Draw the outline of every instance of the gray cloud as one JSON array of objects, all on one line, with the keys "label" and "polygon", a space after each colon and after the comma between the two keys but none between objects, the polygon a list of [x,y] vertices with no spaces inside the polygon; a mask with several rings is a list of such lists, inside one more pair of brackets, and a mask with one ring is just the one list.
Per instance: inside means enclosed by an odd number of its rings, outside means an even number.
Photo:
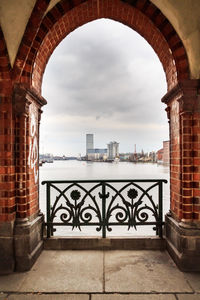
[{"label": "gray cloud", "polygon": [[70,34],[65,39],[54,52],[47,66],[43,83],[43,96],[48,100],[48,104],[45,108],[41,124],[41,139],[48,151],[58,153],[62,151],[70,154],[85,153],[85,132],[92,132],[96,134],[96,141],[99,146],[103,147],[111,140],[115,139],[120,141],[120,151],[130,151],[135,143],[140,147],[149,150],[161,147],[162,141],[168,138],[168,125],[165,111],[160,99],[166,92],[166,85],[164,73],[161,65],[156,55],[146,41],[133,31],[120,23],[103,19],[84,25]]}]

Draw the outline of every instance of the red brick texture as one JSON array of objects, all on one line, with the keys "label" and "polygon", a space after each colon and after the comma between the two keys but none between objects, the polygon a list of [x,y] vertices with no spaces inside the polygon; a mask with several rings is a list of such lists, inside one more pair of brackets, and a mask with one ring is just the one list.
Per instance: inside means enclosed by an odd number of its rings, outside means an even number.
[{"label": "red brick texture", "polygon": [[12,89],[11,72],[11,68],[7,51],[6,45],[2,31],[0,27],[0,222],[4,222],[11,221],[15,218],[15,178],[14,151],[14,125],[12,109]]},{"label": "red brick texture", "polygon": [[171,177],[170,181],[171,187],[171,210],[174,217],[185,222],[200,222],[200,141],[200,98],[199,94],[200,82],[199,80],[187,80],[181,82],[164,97],[163,100],[168,106],[168,114],[170,122],[170,173]]},{"label": "red brick texture", "polygon": [[189,80],[190,76],[187,56],[182,42],[173,27],[157,7],[147,0],[61,0],[46,14],[49,0],[37,0],[27,26],[19,48],[13,68],[11,68],[3,35],[0,28],[0,161],[0,222],[4,222],[14,220],[16,216],[20,218],[32,217],[38,213],[38,145],[40,110],[45,101],[40,95],[43,75],[47,62],[57,45],[71,32],[80,26],[96,19],[107,18],[118,21],[132,28],[145,38],[156,52],[163,66],[165,72],[169,93],[162,99],[167,103],[170,122],[171,150],[171,210],[176,218],[183,220],[200,220],[200,191],[199,187],[200,171],[200,111],[198,105],[199,81]]},{"label": "red brick texture", "polygon": [[41,111],[41,105],[46,104],[46,101],[41,97],[37,95],[33,89],[28,88],[23,84],[18,84],[14,86],[13,104],[14,102],[16,132],[15,137],[15,155],[16,177],[16,216],[19,218],[26,218],[38,213],[39,208],[38,199],[39,198],[38,191],[38,183],[39,167],[38,163],[39,149],[39,123]]},{"label": "red brick texture", "polygon": [[[39,91],[41,90],[42,76],[49,58],[57,45],[71,32],[80,26],[91,21],[102,18],[107,18],[118,21],[128,26],[136,31],[148,41],[157,54],[163,66],[165,72],[169,90],[176,84],[179,79],[189,79],[189,70],[187,56],[183,44],[175,31],[169,22],[160,11],[149,0],[141,1],[142,0],[134,1],[108,0],[66,1],[62,0],[43,18],[38,29],[37,34],[32,42],[22,41],[21,49],[25,49],[23,45],[28,43],[30,47],[26,48],[27,52],[26,60],[20,80],[23,82],[29,82]],[[18,65],[18,58],[15,63]]]}]

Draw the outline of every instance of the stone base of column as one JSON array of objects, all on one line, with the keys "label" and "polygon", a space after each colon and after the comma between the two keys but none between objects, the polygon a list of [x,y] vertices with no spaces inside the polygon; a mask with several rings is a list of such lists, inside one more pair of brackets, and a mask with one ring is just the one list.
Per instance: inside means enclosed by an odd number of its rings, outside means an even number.
[{"label": "stone base of column", "polygon": [[19,220],[16,222],[14,232],[14,237],[15,259],[15,271],[21,272],[30,270],[30,269],[37,259],[41,252],[43,248],[43,239],[42,235],[43,225],[43,215],[40,215],[31,221],[27,219]]},{"label": "stone base of column", "polygon": [[15,263],[14,258],[14,253],[13,248],[14,250],[13,243],[13,223],[15,222],[11,222],[7,223],[1,223],[0,226],[0,275],[12,273],[14,270]]},{"label": "stone base of column", "polygon": [[200,228],[196,226],[188,225],[184,223],[175,221],[170,215],[166,215],[165,225],[166,231],[166,241],[167,249],[172,258],[175,262],[181,271],[188,271],[193,272],[200,271]]}]

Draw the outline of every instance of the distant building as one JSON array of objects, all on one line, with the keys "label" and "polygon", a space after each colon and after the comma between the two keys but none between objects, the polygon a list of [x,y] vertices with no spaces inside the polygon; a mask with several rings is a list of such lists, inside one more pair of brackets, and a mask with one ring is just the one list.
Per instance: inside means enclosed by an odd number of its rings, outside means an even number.
[{"label": "distant building", "polygon": [[94,135],[92,134],[86,134],[86,157],[88,154],[88,150],[93,150],[94,148]]},{"label": "distant building", "polygon": [[39,160],[42,162],[53,163],[54,159],[53,154],[49,153],[45,153],[47,154],[40,154],[39,156]]},{"label": "distant building", "polygon": [[156,152],[157,162],[163,162],[163,149],[164,148],[160,149]]},{"label": "distant building", "polygon": [[118,157],[119,157],[119,143],[115,142],[117,141],[112,141],[114,142],[110,142],[107,146],[108,146],[108,160],[113,160]]},{"label": "distant building", "polygon": [[96,161],[100,160],[100,161],[108,159],[107,158],[107,149],[102,149],[96,148],[94,149],[88,149],[87,159],[90,161]]},{"label": "distant building", "polygon": [[170,142],[168,141],[163,141],[163,164],[169,165],[169,160],[170,154],[169,156],[170,148]]},{"label": "distant building", "polygon": [[134,155],[131,153],[120,153],[119,155],[120,161],[128,161],[132,159],[130,158]]},{"label": "distant building", "polygon": [[168,141],[163,141],[163,148],[157,151],[156,155],[157,157],[157,162],[164,163],[162,164],[169,165],[169,159],[170,155],[169,154],[170,146],[170,142]]},{"label": "distant building", "polygon": [[151,162],[156,162],[156,153],[153,151],[149,153],[149,158]]}]

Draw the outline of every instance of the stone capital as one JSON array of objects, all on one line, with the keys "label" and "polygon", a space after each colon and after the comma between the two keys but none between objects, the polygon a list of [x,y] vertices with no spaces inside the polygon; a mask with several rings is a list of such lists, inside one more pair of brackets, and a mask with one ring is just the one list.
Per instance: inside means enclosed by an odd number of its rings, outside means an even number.
[{"label": "stone capital", "polygon": [[167,104],[168,107],[170,107],[171,103],[175,100],[179,102],[179,107],[180,113],[188,112],[186,113],[200,112],[200,80],[184,80],[179,82],[176,86],[169,91],[167,93],[161,100],[163,103]]},{"label": "stone capital", "polygon": [[16,114],[17,115],[21,115],[28,116],[29,110],[29,105],[34,102],[38,107],[38,112],[41,113],[41,108],[42,106],[47,104],[47,101],[32,88],[27,87],[25,84],[16,84],[14,87],[13,95],[13,99],[14,111]]}]

